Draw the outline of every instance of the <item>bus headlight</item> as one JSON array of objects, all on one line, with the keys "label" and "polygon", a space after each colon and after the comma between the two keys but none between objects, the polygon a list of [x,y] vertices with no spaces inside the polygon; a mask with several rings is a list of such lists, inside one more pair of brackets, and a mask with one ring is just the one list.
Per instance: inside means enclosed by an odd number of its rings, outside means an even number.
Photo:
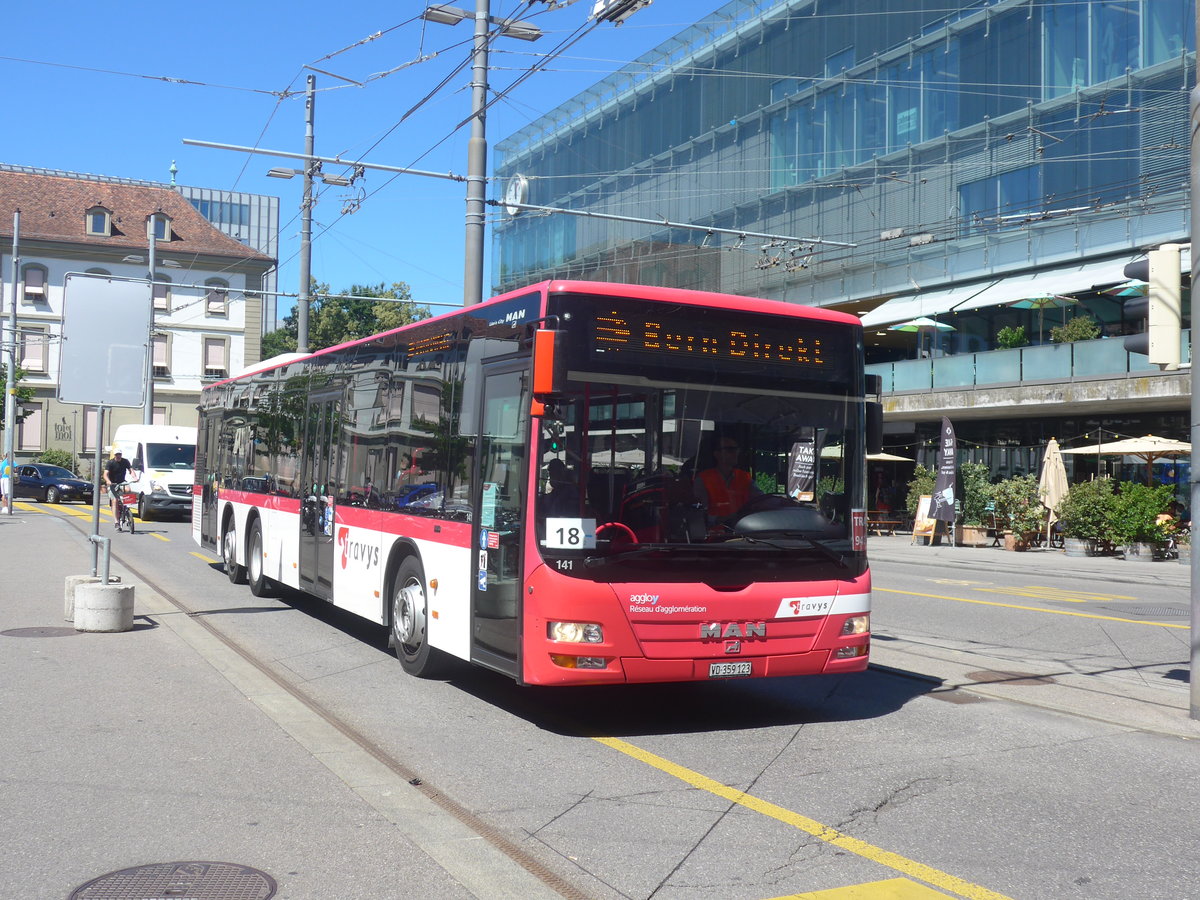
[{"label": "bus headlight", "polygon": [[869,632],[870,628],[870,615],[862,615],[848,618],[843,625],[841,633],[844,636],[862,634]]},{"label": "bus headlight", "polygon": [[591,623],[565,622],[549,622],[548,627],[548,638],[555,641],[574,643],[603,643],[603,633],[600,625]]}]

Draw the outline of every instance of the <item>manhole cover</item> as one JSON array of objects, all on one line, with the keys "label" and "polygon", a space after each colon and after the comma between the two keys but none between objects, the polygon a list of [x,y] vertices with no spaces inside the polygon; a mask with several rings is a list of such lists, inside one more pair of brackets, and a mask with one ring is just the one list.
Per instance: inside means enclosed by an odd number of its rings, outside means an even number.
[{"label": "manhole cover", "polygon": [[1046,676],[1040,676],[1032,673],[1005,671],[985,671],[969,672],[966,677],[978,683],[995,684],[1028,685],[1039,685],[1054,684],[1054,678]]},{"label": "manhole cover", "polygon": [[1157,617],[1187,617],[1190,613],[1190,608],[1182,606],[1130,606],[1126,607],[1110,607],[1108,609],[1130,615]]},{"label": "manhole cover", "polygon": [[232,863],[197,861],[153,864],[124,869],[101,876],[77,888],[69,895],[68,900],[267,900],[276,894],[277,883],[266,873],[250,867]]},{"label": "manhole cover", "polygon": [[932,698],[954,704],[965,705],[977,703],[987,702],[987,698],[971,694],[955,688],[953,689],[942,689],[930,692],[928,696]]},{"label": "manhole cover", "polygon": [[18,628],[0,631],[0,636],[15,637],[30,637],[37,638],[69,636],[79,634],[74,628],[57,626]]}]

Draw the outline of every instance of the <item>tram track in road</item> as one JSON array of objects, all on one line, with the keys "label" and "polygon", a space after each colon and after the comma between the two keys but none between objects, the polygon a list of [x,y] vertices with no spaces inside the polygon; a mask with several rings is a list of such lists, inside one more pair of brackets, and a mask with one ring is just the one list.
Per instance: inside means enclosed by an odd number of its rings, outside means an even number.
[{"label": "tram track in road", "polygon": [[[492,824],[426,781],[420,773],[392,755],[370,737],[277,673],[270,665],[213,624],[211,618],[181,601],[164,585],[127,557],[114,541],[110,555],[142,585],[149,589],[150,596],[137,598],[141,605],[195,649],[239,690],[364,800],[478,897],[561,898],[568,900],[592,900],[590,895],[555,872]],[[85,523],[80,518],[58,516],[78,528]],[[440,822],[429,822],[433,812],[441,813]],[[491,849],[481,852],[480,842]]]},{"label": "tram track in road", "polygon": [[[128,545],[113,541],[112,557],[150,595],[138,600],[161,625],[167,625],[348,786],[478,897],[502,896],[583,898],[592,896],[550,868],[502,830],[426,781],[422,774],[283,675],[261,657],[213,624],[215,619],[175,596],[173,591],[131,557]],[[729,808],[745,809],[912,879],[972,900],[1008,900],[1002,894],[858,839],[850,834],[735,787],[731,787],[622,739],[591,733],[588,738],[625,757],[729,803]],[[538,883],[542,891],[498,892],[496,881],[480,880],[477,861],[466,873],[459,858],[465,840],[462,835],[449,842],[420,824],[422,816],[406,793],[416,794]],[[561,722],[565,729],[584,736],[577,720]],[[63,516],[82,531],[89,521]],[[381,787],[380,772],[386,773],[386,788]],[[191,553],[209,564],[217,560]],[[589,878],[603,878],[589,871]]]}]

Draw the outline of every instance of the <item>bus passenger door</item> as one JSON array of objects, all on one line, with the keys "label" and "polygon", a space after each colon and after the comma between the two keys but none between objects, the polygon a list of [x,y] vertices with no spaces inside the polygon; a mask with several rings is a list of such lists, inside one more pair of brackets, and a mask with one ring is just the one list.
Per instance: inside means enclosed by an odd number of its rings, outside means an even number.
[{"label": "bus passenger door", "polygon": [[201,545],[216,548],[220,547],[217,518],[219,493],[218,476],[216,471],[219,456],[218,449],[220,430],[220,414],[210,410],[201,417],[197,439],[201,456],[198,460],[197,477],[202,478],[199,510],[196,509],[196,500],[193,495],[193,533],[199,532]]},{"label": "bus passenger door", "polygon": [[526,363],[485,367],[477,448],[477,472],[472,495],[474,533],[473,556],[477,558],[473,576],[472,631],[472,659],[499,671],[519,676],[519,655],[522,565],[521,557],[528,458],[528,429],[530,401]]},{"label": "bus passenger door", "polygon": [[336,452],[335,443],[340,436],[341,391],[334,394],[318,394],[309,398],[305,416],[303,445],[305,452],[300,475],[301,506],[299,560],[299,579],[301,588],[324,599],[331,599],[334,553],[336,480],[339,474],[335,470]]}]

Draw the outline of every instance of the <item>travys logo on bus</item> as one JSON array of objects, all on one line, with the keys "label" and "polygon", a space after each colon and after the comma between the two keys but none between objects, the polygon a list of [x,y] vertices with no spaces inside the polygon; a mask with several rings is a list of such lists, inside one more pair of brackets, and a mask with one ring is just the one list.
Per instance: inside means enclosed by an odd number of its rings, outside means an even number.
[{"label": "travys logo on bus", "polygon": [[341,549],[340,565],[344,570],[350,561],[361,562],[368,569],[378,564],[380,551],[378,546],[374,546],[350,539],[348,527],[342,527],[338,529],[337,544]]}]

